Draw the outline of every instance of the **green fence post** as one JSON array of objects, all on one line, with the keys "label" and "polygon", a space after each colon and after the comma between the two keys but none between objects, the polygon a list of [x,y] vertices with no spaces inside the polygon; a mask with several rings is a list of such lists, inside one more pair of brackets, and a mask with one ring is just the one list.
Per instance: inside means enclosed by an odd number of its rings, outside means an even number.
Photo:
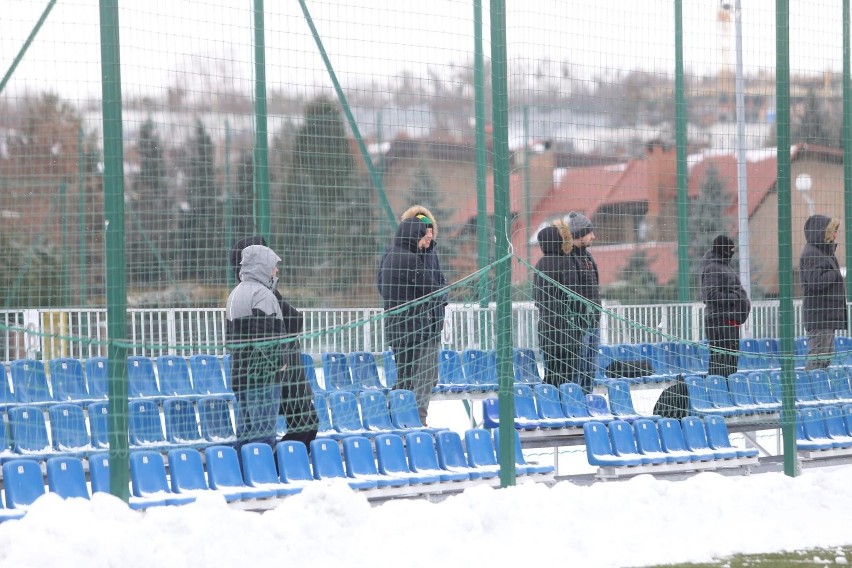
[{"label": "green fence post", "polygon": [[255,114],[256,128],[254,156],[254,181],[256,200],[256,212],[258,220],[258,231],[270,242],[270,205],[268,159],[268,140],[266,82],[265,51],[264,6],[264,0],[254,0],[254,54],[255,76]]},{"label": "green fence post", "polygon": [[675,121],[676,155],[677,198],[678,268],[678,300],[687,303],[690,299],[689,283],[688,224],[689,208],[687,154],[688,149],[687,124],[687,113],[685,93],[683,63],[683,45],[682,0],[675,0]]}]

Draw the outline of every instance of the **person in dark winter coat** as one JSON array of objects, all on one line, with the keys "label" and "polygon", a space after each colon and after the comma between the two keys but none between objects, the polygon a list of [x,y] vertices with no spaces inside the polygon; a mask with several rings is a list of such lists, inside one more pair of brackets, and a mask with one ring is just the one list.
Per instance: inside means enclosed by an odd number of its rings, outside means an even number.
[{"label": "person in dark winter coat", "polygon": [[[421,422],[426,423],[429,404],[432,392],[439,380],[439,355],[441,347],[441,335],[443,330],[448,293],[434,295],[428,302],[428,321],[427,337],[423,347],[423,355],[419,359],[418,369],[414,372],[418,379],[414,390]],[[425,270],[430,273],[432,281],[441,288],[446,287],[447,283],[441,267],[437,247],[438,228],[434,217],[429,209],[421,205],[413,205],[402,214],[401,221],[417,218],[431,227],[431,240],[428,247],[418,250],[418,254],[423,259]],[[393,246],[389,246],[383,256],[378,274],[381,274],[381,267]]]},{"label": "person in dark winter coat", "polygon": [[803,320],[808,339],[809,351],[805,369],[825,368],[829,365],[834,349],[835,330],[846,330],[848,326],[845,284],[835,253],[837,246],[836,239],[840,224],[839,220],[822,215],[812,215],[806,221],[804,227],[806,242],[801,254],[799,268],[804,297],[803,308]]},{"label": "person in dark winter coat", "polygon": [[[312,395],[301,359],[301,344],[296,338],[282,344],[285,365],[277,379],[281,386],[279,414],[284,417],[287,424],[287,433],[281,440],[295,440],[303,442],[309,447],[310,442],[315,438],[318,431],[318,419],[312,400]],[[272,289],[281,310],[285,336],[295,337],[303,332],[303,315],[285,299],[277,289]],[[242,251],[247,247],[253,245],[266,245],[266,241],[262,236],[256,235],[238,240],[231,249],[229,256],[230,265],[234,268],[237,281],[239,281],[240,264],[242,259]]]},{"label": "person in dark winter coat", "polygon": [[433,231],[431,224],[415,216],[400,222],[391,245],[382,258],[378,274],[378,288],[383,300],[383,308],[388,314],[385,320],[385,331],[387,340],[395,356],[397,367],[397,388],[424,393],[425,385],[421,388],[418,372],[421,368],[421,359],[434,353],[434,348],[428,352],[427,347],[434,336],[434,307],[431,300],[419,301],[423,297],[440,289],[441,285],[433,271],[427,269],[425,256],[422,252],[430,247]]},{"label": "person in dark winter coat", "polygon": [[712,246],[704,255],[702,261],[701,286],[701,298],[705,306],[704,320],[705,334],[708,340],[710,350],[708,374],[726,377],[737,371],[741,326],[749,316],[751,307],[749,299],[738,275],[729,264],[736,251],[733,240],[725,235],[719,235],[714,238]]},{"label": "person in dark winter coat", "polygon": [[588,249],[595,239],[594,227],[590,219],[578,212],[571,211],[569,215],[569,225],[574,246],[569,256],[575,276],[576,284],[573,290],[585,300],[579,305],[578,322],[584,329],[583,347],[578,362],[577,382],[587,393],[591,392],[594,378],[597,373],[597,359],[600,336],[601,299],[598,267]]},{"label": "person in dark winter coat", "polygon": [[535,265],[536,272],[533,281],[534,302],[538,310],[538,339],[545,365],[544,382],[556,387],[565,382],[576,382],[576,367],[581,348],[584,329],[577,321],[582,306],[568,291],[575,289],[577,272],[573,268],[569,255],[573,246],[569,227],[560,220],[538,232],[537,239],[543,255]]}]

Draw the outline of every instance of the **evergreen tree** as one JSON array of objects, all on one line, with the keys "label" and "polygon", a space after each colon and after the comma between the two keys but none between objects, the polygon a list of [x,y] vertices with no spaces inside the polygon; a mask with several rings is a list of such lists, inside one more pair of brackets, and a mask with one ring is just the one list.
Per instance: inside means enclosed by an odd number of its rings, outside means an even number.
[{"label": "evergreen tree", "polygon": [[701,269],[700,265],[703,255],[709,250],[716,235],[721,234],[730,234],[732,222],[727,212],[732,204],[732,197],[720,176],[716,165],[711,165],[707,170],[706,176],[699,189],[698,196],[690,203],[689,220],[690,237],[689,250],[690,263],[691,267],[693,297],[698,297],[699,293],[698,285]]},{"label": "evergreen tree", "polygon": [[801,117],[793,123],[791,130],[791,142],[796,143],[801,142],[825,146],[839,146],[838,141],[832,136],[828,127],[828,119],[823,110],[822,105],[812,88],[808,92],[804,102],[804,111]]},{"label": "evergreen tree", "polygon": [[245,236],[256,234],[254,203],[254,168],[252,151],[244,149],[240,155],[240,159],[236,169],[236,180],[234,194],[231,198],[231,218],[234,239],[239,239]]},{"label": "evergreen tree", "polygon": [[644,250],[637,250],[629,258],[626,266],[620,271],[618,280],[605,291],[606,297],[618,300],[627,303],[650,303],[668,301],[672,301],[675,297],[676,288],[671,283],[663,286],[658,282],[657,277],[651,269],[648,257]]},{"label": "evergreen tree", "polygon": [[184,234],[186,241],[186,261],[183,266],[185,276],[200,279],[205,282],[213,280],[217,282],[224,281],[225,248],[221,229],[221,220],[218,214],[218,192],[215,181],[214,147],[211,138],[201,121],[197,120],[194,132],[190,142],[187,169],[187,187],[188,214],[186,218],[186,230]]}]

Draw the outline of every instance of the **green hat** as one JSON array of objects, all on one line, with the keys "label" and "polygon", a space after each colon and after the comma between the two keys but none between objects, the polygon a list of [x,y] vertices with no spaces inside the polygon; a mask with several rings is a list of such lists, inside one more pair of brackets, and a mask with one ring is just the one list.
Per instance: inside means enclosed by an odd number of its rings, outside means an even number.
[{"label": "green hat", "polygon": [[415,217],[424,223],[429,227],[433,226],[431,219],[427,216],[422,214],[419,214]]}]

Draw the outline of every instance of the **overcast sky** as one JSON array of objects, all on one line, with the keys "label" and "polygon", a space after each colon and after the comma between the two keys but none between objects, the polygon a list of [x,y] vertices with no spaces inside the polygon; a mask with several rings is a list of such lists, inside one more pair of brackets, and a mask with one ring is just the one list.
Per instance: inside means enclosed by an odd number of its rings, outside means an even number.
[{"label": "overcast sky", "polygon": [[[160,96],[168,86],[180,83],[204,90],[227,85],[252,92],[252,24],[251,1],[119,0],[124,91]],[[447,70],[449,65],[470,65],[473,46],[473,0],[432,0],[425,2],[390,0],[306,1],[341,83],[348,89],[369,80],[381,85],[407,69],[416,77],[426,75],[426,69]],[[571,61],[576,76],[595,76],[614,70],[646,69],[669,73],[673,72],[674,0],[612,1],[506,0],[510,61]],[[1,96],[12,96],[23,91],[50,88],[74,99],[100,96],[98,0],[59,0]],[[296,92],[330,84],[298,2],[266,2],[267,77],[270,87]],[[842,69],[841,0],[799,0],[791,3],[791,66],[794,73]],[[724,51],[717,21],[718,0],[683,1],[685,66],[702,73],[717,66]],[[746,0],[743,15],[743,51],[746,71],[771,70],[775,62],[775,0]],[[5,74],[49,0],[0,0],[0,69]],[[484,0],[486,56],[490,53],[488,23],[489,1]],[[733,24],[727,39],[729,58],[734,59]],[[543,69],[544,74],[558,73],[556,69]]]}]

